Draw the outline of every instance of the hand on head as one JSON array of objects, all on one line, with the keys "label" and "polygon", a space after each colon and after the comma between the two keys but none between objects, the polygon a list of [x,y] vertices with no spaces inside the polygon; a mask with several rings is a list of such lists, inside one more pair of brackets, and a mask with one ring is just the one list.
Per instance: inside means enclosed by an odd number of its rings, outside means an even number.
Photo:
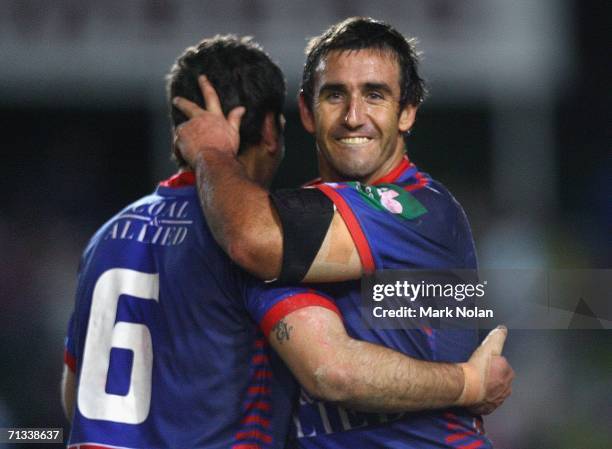
[{"label": "hand on head", "polygon": [[199,156],[208,151],[219,151],[233,155],[237,154],[240,143],[240,122],[246,110],[241,106],[235,108],[229,112],[227,118],[224,116],[219,98],[214,88],[203,74],[198,80],[206,105],[205,109],[184,97],[173,97],[173,104],[190,119],[186,122],[181,124],[175,130],[174,142],[175,148],[179,150],[183,158],[193,167]]}]

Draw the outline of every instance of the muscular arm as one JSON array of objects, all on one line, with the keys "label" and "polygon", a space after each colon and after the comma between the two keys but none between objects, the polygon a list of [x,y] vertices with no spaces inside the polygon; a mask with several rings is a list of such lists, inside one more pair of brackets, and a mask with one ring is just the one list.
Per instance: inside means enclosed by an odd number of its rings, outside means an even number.
[{"label": "muscular arm", "polygon": [[510,386],[513,376],[512,370],[500,354],[506,330],[499,331],[464,364],[434,363],[414,359],[384,347],[353,339],[348,335],[338,315],[328,309],[320,307],[307,307],[291,313],[276,324],[269,336],[270,343],[283,359],[306,390],[312,395],[321,399],[339,403],[353,409],[374,412],[395,412],[442,408],[454,406],[466,406],[479,413],[489,413],[499,406],[510,393]]},{"label": "muscular arm", "polygon": [[256,276],[265,280],[277,278],[281,269],[283,244],[282,228],[278,216],[266,190],[249,180],[242,165],[234,155],[216,151],[208,151],[201,153],[193,165],[196,175],[200,202],[208,224],[216,240],[232,260]]}]

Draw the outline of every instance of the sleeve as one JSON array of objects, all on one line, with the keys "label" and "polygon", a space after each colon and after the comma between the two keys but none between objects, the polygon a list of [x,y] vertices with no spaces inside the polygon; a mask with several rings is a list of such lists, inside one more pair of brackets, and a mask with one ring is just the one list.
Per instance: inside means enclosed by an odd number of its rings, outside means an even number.
[{"label": "sleeve", "polygon": [[245,305],[250,315],[259,325],[264,335],[267,337],[276,324],[287,315],[295,311],[306,307],[317,306],[326,308],[340,315],[341,315],[333,299],[326,295],[313,289],[302,287],[279,287],[253,280],[247,285],[244,297]]},{"label": "sleeve", "polygon": [[65,339],[64,356],[64,363],[72,372],[76,372],[76,347],[75,322],[75,318],[74,311],[71,315],[68,325],[67,334]]},{"label": "sleeve", "polygon": [[[356,182],[334,184],[322,184],[317,187],[332,200],[344,220],[355,243],[365,272],[369,273],[383,269],[404,269],[430,267],[451,268],[463,268],[465,264],[465,257],[459,253],[456,236],[452,229],[457,225],[457,204],[449,193],[442,187],[438,189],[423,189],[417,192],[410,192],[400,184],[366,185]],[[464,226],[465,222],[458,224]]]}]

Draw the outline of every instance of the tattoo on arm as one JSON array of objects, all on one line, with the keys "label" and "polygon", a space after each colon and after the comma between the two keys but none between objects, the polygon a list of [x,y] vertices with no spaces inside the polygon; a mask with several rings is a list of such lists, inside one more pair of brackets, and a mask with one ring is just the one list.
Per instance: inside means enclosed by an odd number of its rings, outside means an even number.
[{"label": "tattoo on arm", "polygon": [[285,340],[289,341],[291,332],[294,328],[286,323],[284,319],[281,319],[273,328],[276,338],[281,345],[284,339]]}]

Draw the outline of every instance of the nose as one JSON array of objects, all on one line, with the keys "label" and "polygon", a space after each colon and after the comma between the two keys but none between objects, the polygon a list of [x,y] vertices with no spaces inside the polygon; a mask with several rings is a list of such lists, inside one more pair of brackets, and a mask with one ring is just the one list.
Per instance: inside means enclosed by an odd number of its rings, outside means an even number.
[{"label": "nose", "polygon": [[346,108],[346,112],[344,118],[344,124],[349,128],[353,129],[358,128],[364,124],[365,120],[365,108],[360,97],[350,97],[349,101]]}]

